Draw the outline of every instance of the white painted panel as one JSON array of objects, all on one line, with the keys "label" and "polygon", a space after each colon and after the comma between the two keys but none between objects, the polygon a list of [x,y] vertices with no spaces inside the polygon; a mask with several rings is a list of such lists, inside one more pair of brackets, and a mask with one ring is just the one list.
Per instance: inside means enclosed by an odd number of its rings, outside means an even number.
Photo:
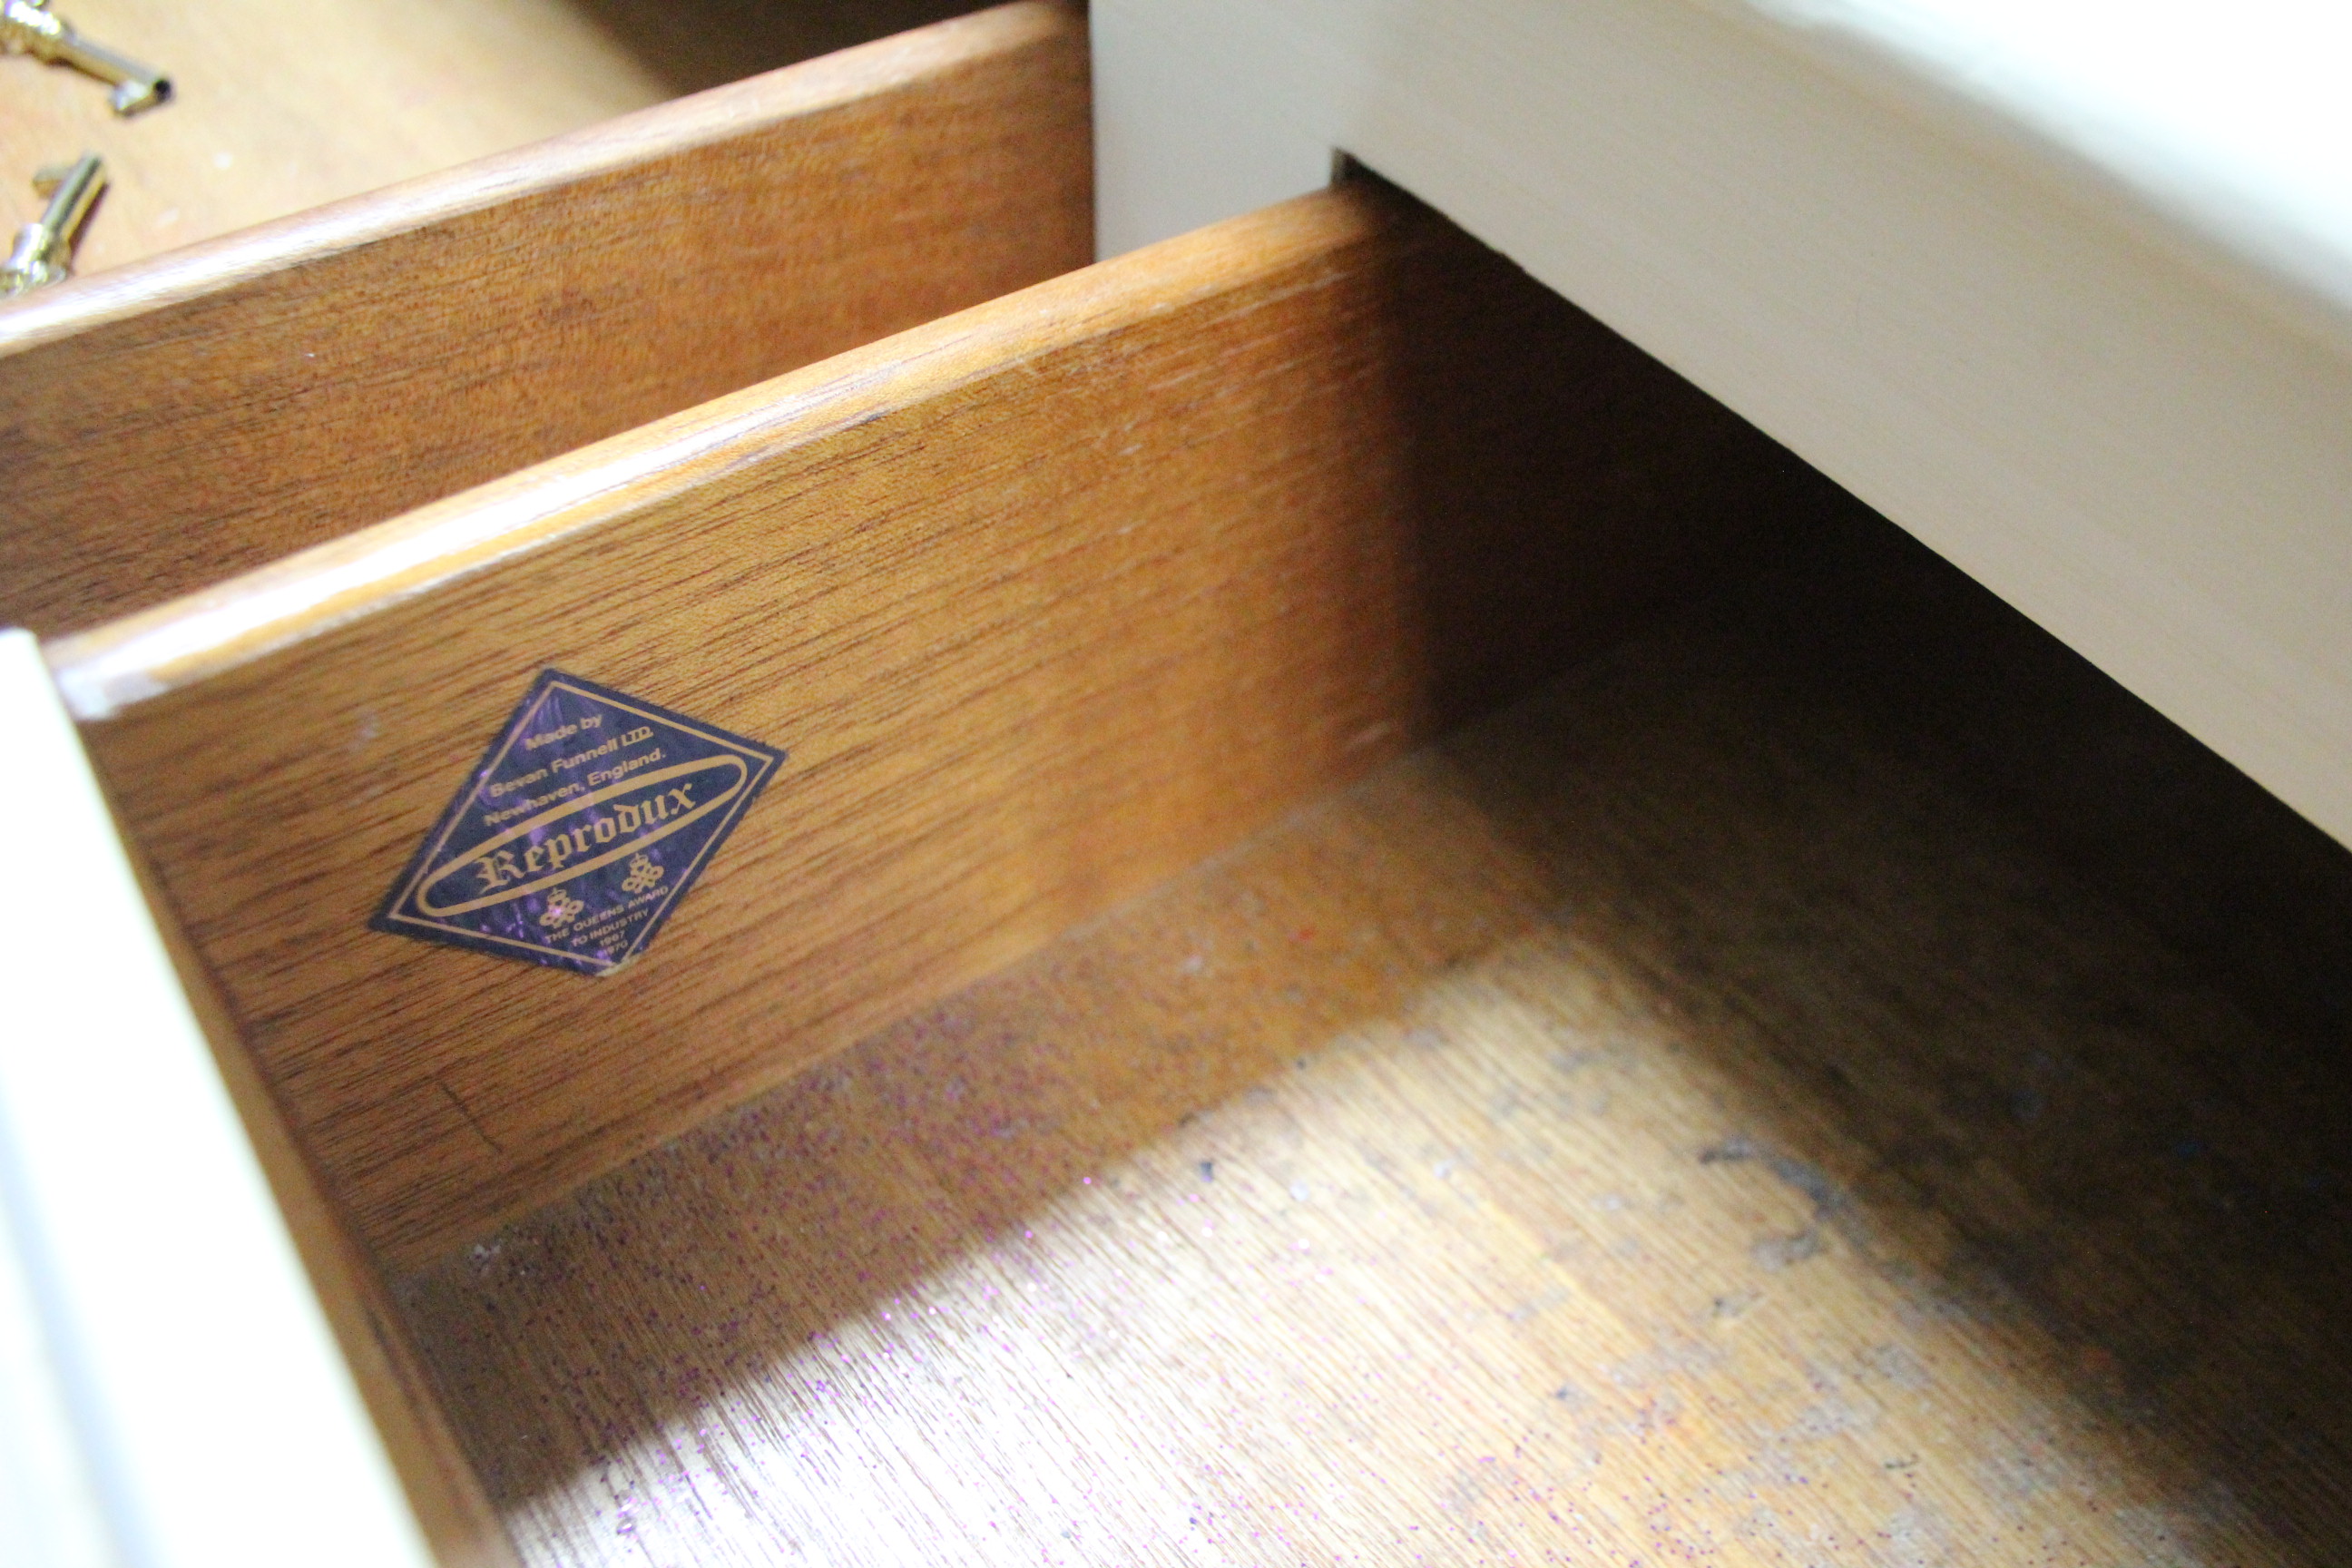
[{"label": "white painted panel", "polygon": [[2352,107],[2343,79],[2352,54],[2352,7],[2317,0],[1709,0],[1727,14],[1763,16],[1867,79],[1878,79],[1916,98],[1922,85],[1939,86],[2058,154],[2102,174],[2185,228],[2343,309],[2352,302]]},{"label": "white painted panel", "polygon": [[73,1418],[73,1406],[55,1347],[50,1342],[28,1257],[9,1214],[23,1183],[10,1179],[14,1151],[0,1146],[0,1563],[44,1568],[123,1568],[100,1494]]},{"label": "white painted panel", "polygon": [[[10,1568],[79,1568],[107,1535],[127,1568],[422,1568],[430,1559],[148,911],[80,747],[30,635],[0,632],[0,725],[8,763],[0,773],[0,820],[12,825],[0,867],[0,1171],[11,1256],[0,1271],[16,1285],[17,1321],[0,1323],[1,1352],[42,1356],[41,1377],[11,1392],[11,1414],[51,1425],[14,1434],[0,1454],[68,1481],[38,1529],[43,1557],[9,1559]],[[42,1482],[21,1470],[7,1485],[19,1493]]]},{"label": "white painted panel", "polygon": [[2160,192],[2161,150],[2104,164],[2098,136],[2053,141],[2068,122],[2113,128],[2103,99],[2028,121],[2001,98],[2038,91],[2025,68],[1929,76],[1917,59],[1853,21],[1870,5],[1817,3],[1799,28],[1728,0],[1098,0],[1094,8],[1103,246],[1112,252],[1309,187],[1337,148],[1412,189],[1803,456],[2021,608],[2341,839],[2352,840],[2352,332],[2326,286],[2326,189],[2303,186],[2304,207],[2265,207],[2304,249],[2194,196],[2230,164],[2219,154]]}]

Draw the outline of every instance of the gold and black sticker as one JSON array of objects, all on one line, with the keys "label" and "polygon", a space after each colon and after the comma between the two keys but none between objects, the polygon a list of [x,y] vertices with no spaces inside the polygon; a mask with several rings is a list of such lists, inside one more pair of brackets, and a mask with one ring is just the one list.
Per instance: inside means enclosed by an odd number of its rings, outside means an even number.
[{"label": "gold and black sticker", "polygon": [[579,677],[543,670],[370,923],[380,931],[603,976],[646,949],[784,758],[785,753]]}]

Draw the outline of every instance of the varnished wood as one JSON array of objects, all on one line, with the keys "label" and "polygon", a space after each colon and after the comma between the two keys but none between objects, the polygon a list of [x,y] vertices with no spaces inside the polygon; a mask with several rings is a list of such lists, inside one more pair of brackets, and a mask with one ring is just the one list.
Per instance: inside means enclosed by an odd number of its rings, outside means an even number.
[{"label": "varnished wood", "polygon": [[61,13],[86,35],[166,72],[175,86],[170,102],[126,121],[110,110],[107,89],[91,77],[19,56],[0,62],[0,217],[12,226],[39,210],[29,181],[35,168],[90,151],[105,158],[110,187],[77,245],[75,268],[85,276],[582,128],[677,95],[626,44],[566,0],[425,0],[405,6],[375,0],[221,0],[196,8],[157,0],[88,0]]},{"label": "varnished wood", "polygon": [[[561,1191],[1066,928],[1608,637],[1640,605],[1773,511],[1786,466],[1777,450],[1432,215],[1364,185],[1315,196],[1056,280],[766,384],[50,650],[88,742],[314,1158],[382,1255],[412,1263]],[[581,673],[793,752],[652,951],[603,983],[368,931],[366,919],[536,670]]]},{"label": "varnished wood", "polygon": [[0,448],[7,452],[11,502],[0,523],[0,619],[56,634],[141,608],[720,394],[1084,264],[1091,246],[1085,24],[1073,6],[1026,0],[802,64],[520,151],[44,291],[0,310]]},{"label": "varnished wood", "polygon": [[1855,683],[1947,622],[1885,623],[1841,661],[1788,655],[1789,617],[1772,609],[1685,617],[1435,751],[1403,761],[1196,872],[408,1281],[400,1291],[530,1563],[1284,1563],[2320,1564],[2352,1546],[2352,1365],[2340,1335],[2352,1109],[2336,1054],[2272,1035],[2117,904],[2038,850],[1931,746],[1936,723],[1849,701]]},{"label": "varnished wood", "polygon": [[210,0],[200,8],[160,0],[82,0],[65,13],[84,33],[166,71],[175,85],[170,104],[126,121],[110,112],[105,89],[92,79],[20,57],[0,61],[0,217],[14,225],[39,209],[28,182],[35,168],[91,150],[106,158],[112,184],[78,251],[78,271],[94,273],[558,135],[663,101],[976,9],[951,0]]}]

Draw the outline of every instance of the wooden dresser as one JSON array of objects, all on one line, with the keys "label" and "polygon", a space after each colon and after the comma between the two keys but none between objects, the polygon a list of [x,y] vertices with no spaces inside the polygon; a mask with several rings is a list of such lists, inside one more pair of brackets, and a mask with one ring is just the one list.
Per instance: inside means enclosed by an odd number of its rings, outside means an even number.
[{"label": "wooden dresser", "polygon": [[1153,52],[1148,4],[1098,9],[1029,0],[968,16],[866,7],[341,5],[245,51],[213,24],[84,7],[184,60],[179,102],[110,126],[87,82],[10,59],[0,89],[46,97],[0,144],[102,137],[119,173],[72,280],[0,309],[0,709],[25,746],[0,801],[24,844],[0,960],[19,1008],[0,1052],[0,1363],[15,1368],[16,1551],[68,1563],[2278,1563],[2336,1560],[2352,1368],[2331,1331],[2352,1182],[2352,858],[2328,836],[1694,382],[1450,220],[1383,120],[1283,199],[1162,236],[1140,229],[1257,179],[1209,94],[1196,145],[1144,196],[1137,126],[1180,137],[1187,49]]}]

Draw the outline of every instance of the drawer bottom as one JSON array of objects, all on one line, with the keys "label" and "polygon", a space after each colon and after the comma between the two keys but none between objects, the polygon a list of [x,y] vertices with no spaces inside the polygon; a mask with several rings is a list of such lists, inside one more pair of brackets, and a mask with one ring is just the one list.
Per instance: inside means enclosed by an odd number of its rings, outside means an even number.
[{"label": "drawer bottom", "polygon": [[[2303,1562],[2341,1557],[2352,1520],[2334,1477],[2352,1426],[2352,1371],[2327,1305],[2342,1289],[2347,1096],[2323,1047],[2261,1021],[2239,978],[2182,957],[2126,894],[2017,826],[1925,711],[1855,699],[1874,669],[1954,631],[1927,602],[1837,605],[1822,571],[1705,604],[1438,746],[1414,753],[1033,956],[402,1284],[404,1310],[527,1561],[551,1563],[1439,1562]],[[2053,685],[2012,663],[2003,690],[2029,706]],[[1819,616],[1845,618],[1845,662],[1820,658]],[[2139,733],[2122,697],[2076,726]],[[2146,779],[2179,778],[2186,752],[2140,756]]]}]

